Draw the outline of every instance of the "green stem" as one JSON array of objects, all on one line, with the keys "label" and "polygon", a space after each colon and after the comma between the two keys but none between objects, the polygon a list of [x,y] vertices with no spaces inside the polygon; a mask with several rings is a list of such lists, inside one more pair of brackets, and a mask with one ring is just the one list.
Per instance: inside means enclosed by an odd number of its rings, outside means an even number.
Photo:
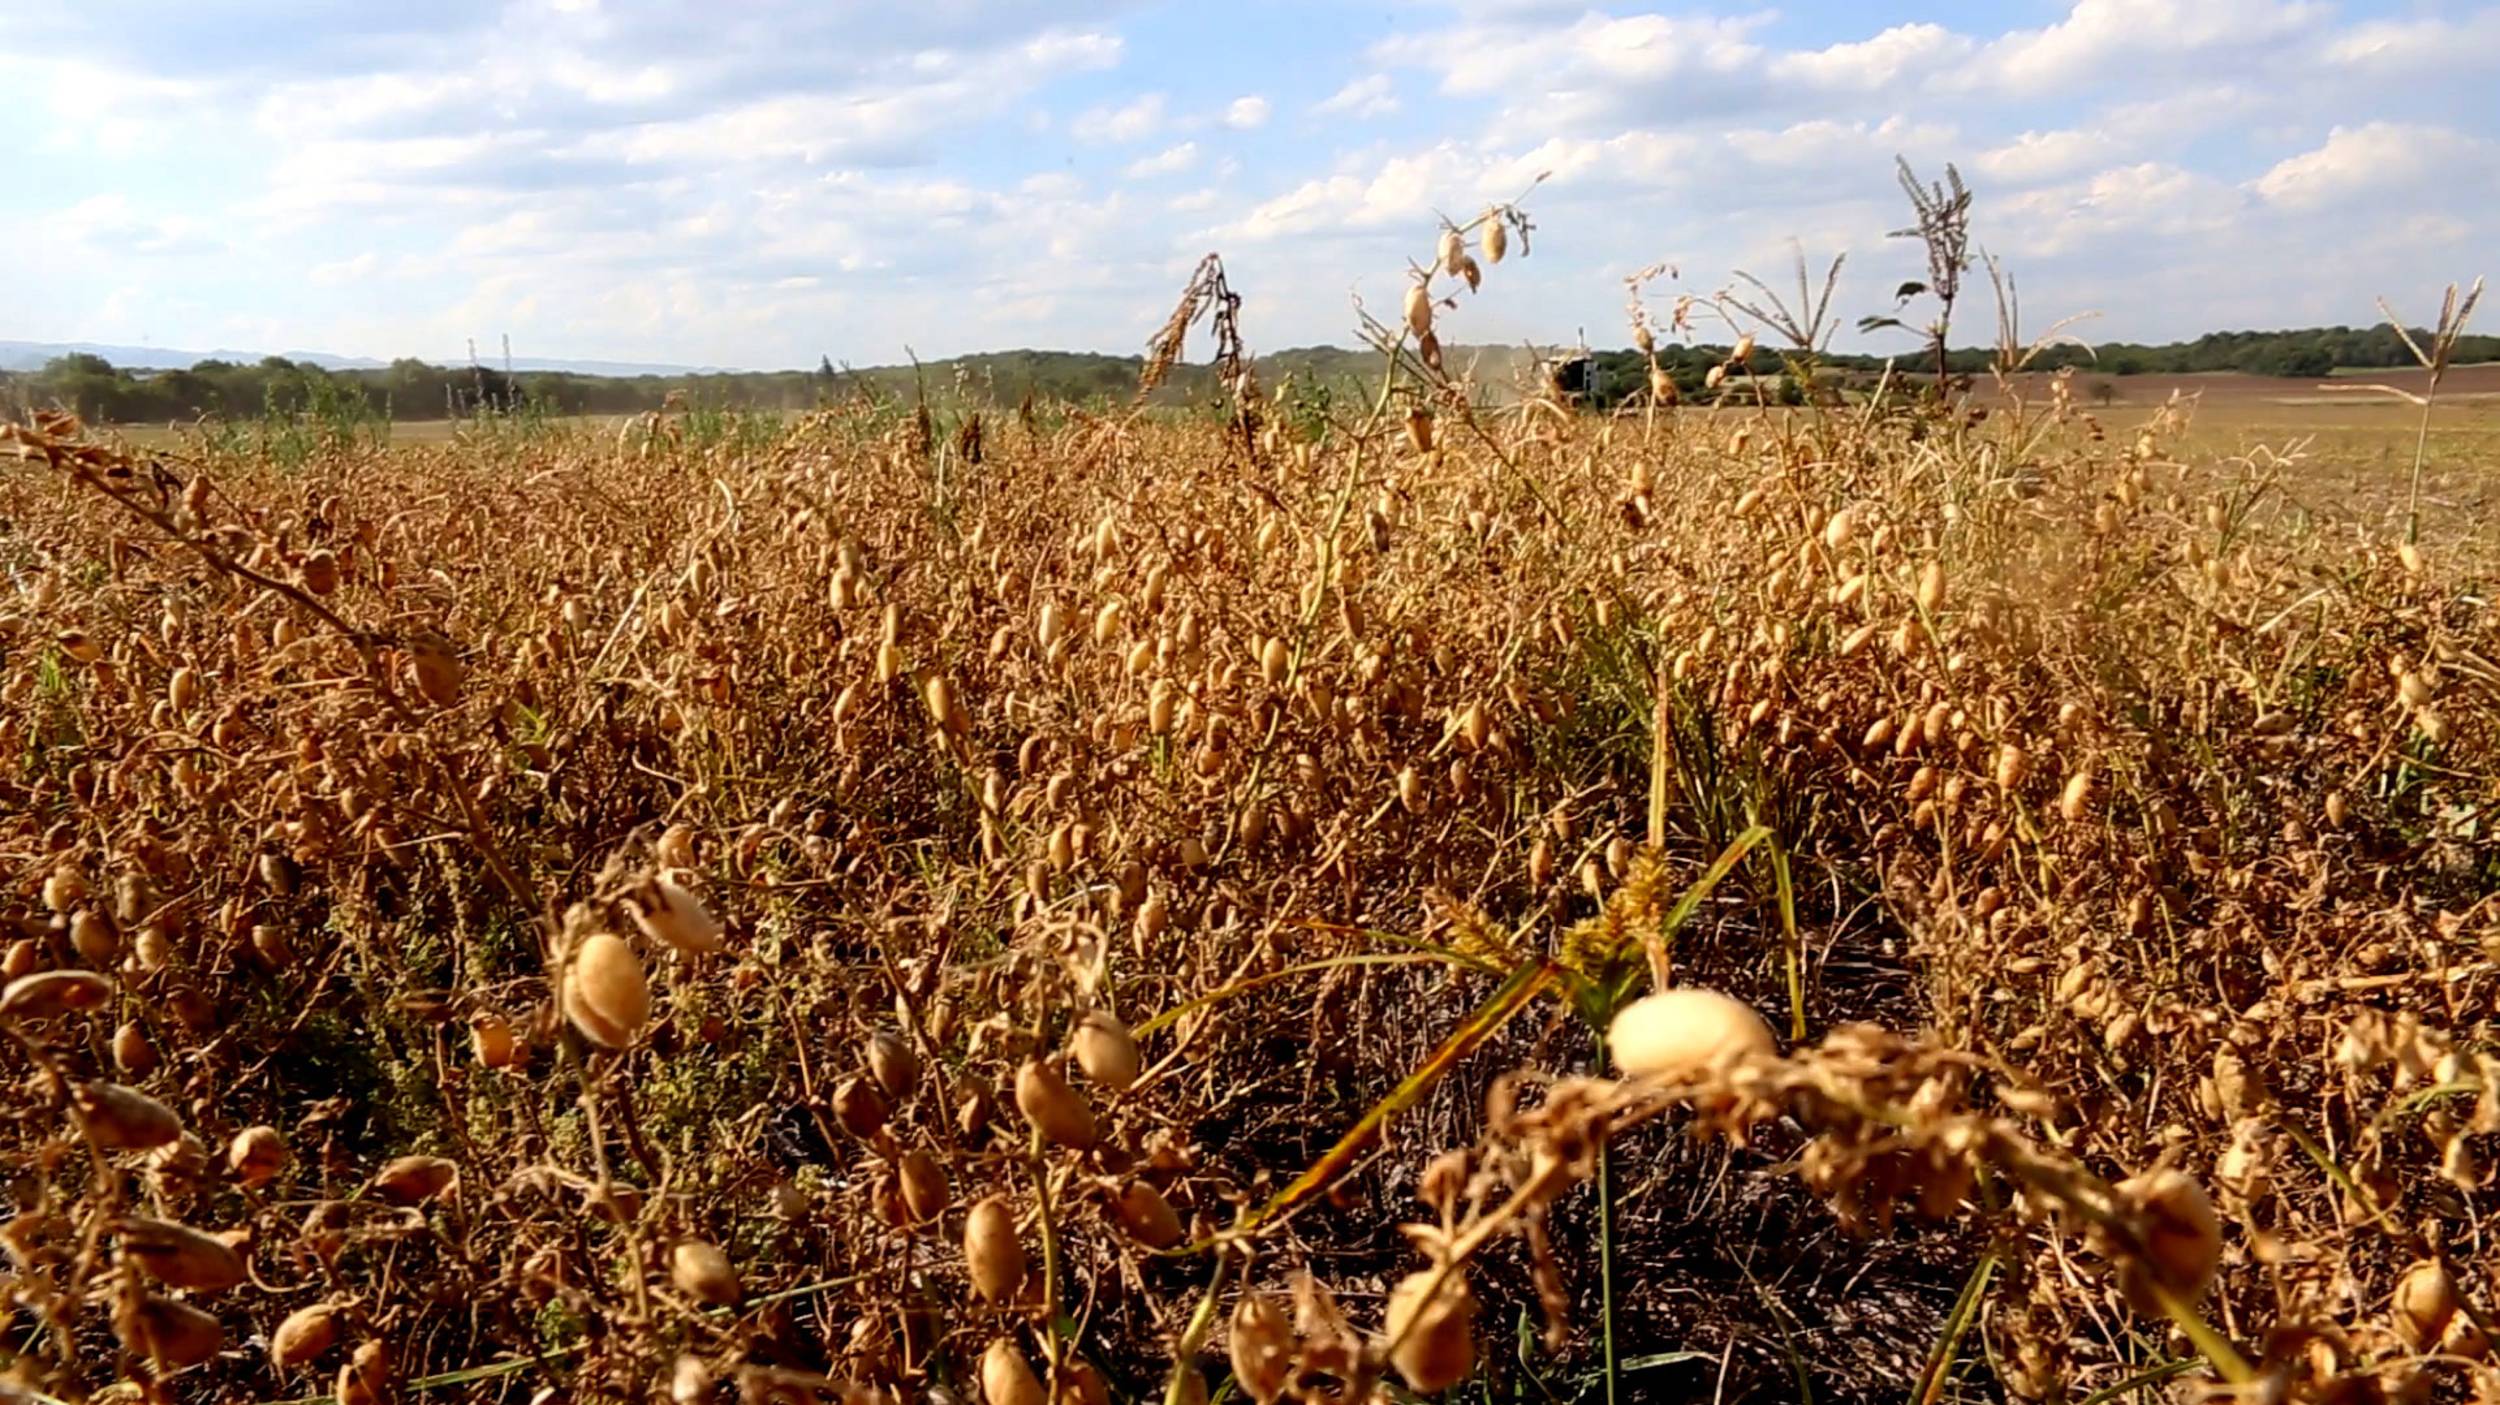
[{"label": "green stem", "polygon": [[1775,837],[1771,842],[1770,853],[1783,932],[1783,946],[1791,1020],[1790,1038],[1792,1043],[1803,1042],[1807,1032],[1804,989],[1802,975],[1803,959],[1802,942],[1797,923],[1793,883],[1787,854]]}]

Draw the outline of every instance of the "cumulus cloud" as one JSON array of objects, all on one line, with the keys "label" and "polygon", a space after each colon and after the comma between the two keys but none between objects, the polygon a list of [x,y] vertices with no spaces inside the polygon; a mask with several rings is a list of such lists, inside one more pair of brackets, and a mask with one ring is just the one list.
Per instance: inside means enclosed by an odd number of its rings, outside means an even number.
[{"label": "cumulus cloud", "polygon": [[2104,131],[2088,129],[2062,129],[2046,131],[2025,131],[2011,141],[1988,148],[1972,159],[1973,169],[1981,175],[2019,184],[2067,175],[2108,158],[2118,143]]},{"label": "cumulus cloud", "polygon": [[2256,180],[2253,188],[2270,202],[2293,209],[2309,209],[2413,188],[2436,176],[2472,181],[2488,174],[2500,160],[2500,145],[2440,126],[2380,120],[2353,127],[2334,126],[2321,146],[2279,161]]},{"label": "cumulus cloud", "polygon": [[1195,141],[1184,141],[1153,155],[1130,163],[1125,169],[1125,174],[1132,179],[1146,179],[1184,173],[1196,165],[1199,152]]},{"label": "cumulus cloud", "polygon": [[2379,75],[2397,75],[2435,70],[2477,69],[2487,71],[2500,65],[2500,7],[2489,7],[2455,18],[2390,19],[2366,21],[2329,37],[2321,51],[2331,65]]},{"label": "cumulus cloud", "polygon": [[1508,109],[1556,125],[1576,128],[1647,117],[1662,108],[1734,103],[1741,93],[1763,96],[1744,82],[1763,62],[1766,53],[1753,37],[1771,20],[1767,15],[1716,17],[1648,13],[1620,16],[1589,12],[1567,23],[1553,23],[1548,16],[1489,13],[1441,30],[1398,36],[1375,47],[1375,58],[1393,67],[1417,67],[1436,73],[1440,92],[1460,98],[1496,98]]},{"label": "cumulus cloud", "polygon": [[2003,88],[2034,93],[2061,90],[2079,81],[2110,76],[2121,64],[2146,64],[2163,69],[2187,60],[2211,61],[2218,55],[2259,53],[2289,37],[2305,34],[2323,24],[2333,12],[2322,0],[2202,0],[2195,4],[2177,4],[2170,0],[2078,0],[2064,20],[2036,30],[2013,32],[1987,46],[1981,57],[1983,75]]},{"label": "cumulus cloud", "polygon": [[1248,95],[1236,99],[1226,107],[1223,117],[1224,125],[1235,130],[1252,130],[1265,125],[1272,112],[1272,104],[1264,96]]},{"label": "cumulus cloud", "polygon": [[1767,67],[1773,78],[1798,80],[1817,87],[1876,91],[1945,69],[1969,56],[1977,46],[1973,40],[1934,23],[1917,23],[1892,27],[1867,40],[1838,43],[1819,49],[1779,55]]},{"label": "cumulus cloud", "polygon": [[1374,73],[1348,82],[1329,97],[1313,105],[1311,111],[1316,115],[1370,118],[1396,113],[1400,107],[1391,77],[1384,73]]},{"label": "cumulus cloud", "polygon": [[1071,125],[1071,132],[1082,141],[1101,143],[1134,143],[1156,134],[1165,126],[1167,99],[1162,93],[1149,93],[1123,104],[1091,108],[1077,116]]}]

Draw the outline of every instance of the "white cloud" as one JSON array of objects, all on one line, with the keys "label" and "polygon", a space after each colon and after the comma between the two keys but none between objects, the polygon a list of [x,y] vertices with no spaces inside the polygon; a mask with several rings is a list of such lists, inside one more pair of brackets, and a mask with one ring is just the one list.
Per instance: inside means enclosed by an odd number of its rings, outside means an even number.
[{"label": "white cloud", "polygon": [[1498,98],[1506,109],[1546,125],[1583,126],[1620,120],[1651,108],[1684,106],[1724,97],[1763,62],[1765,51],[1750,37],[1771,21],[1769,15],[1677,17],[1651,13],[1619,17],[1591,12],[1563,25],[1546,16],[1478,18],[1442,31],[1396,37],[1377,46],[1374,55],[1387,64],[1426,68],[1439,74],[1441,92],[1458,98]]},{"label": "white cloud", "polygon": [[1184,141],[1152,156],[1141,158],[1125,167],[1125,175],[1131,179],[1147,179],[1184,173],[1196,165],[1198,157],[1198,147],[1194,141]]},{"label": "white cloud", "polygon": [[2003,181],[2027,183],[2068,175],[2109,159],[2118,143],[2102,130],[2064,129],[2047,131],[2025,131],[2010,142],[1994,146],[1978,154],[1970,163],[1977,173]]},{"label": "white cloud", "polygon": [[1166,96],[1160,92],[1145,94],[1125,104],[1093,108],[1077,116],[1071,124],[1071,131],[1080,140],[1099,143],[1132,143],[1154,135],[1165,124]]},{"label": "white cloud", "polygon": [[2190,5],[2168,0],[2076,0],[2066,18],[2043,29],[2011,33],[1989,45],[1982,55],[1981,76],[2017,93],[2061,89],[2086,79],[2124,77],[2123,66],[2144,63],[2166,65],[2218,50],[2253,50],[2315,28],[2332,14],[2321,0],[2202,0]]},{"label": "white cloud", "polygon": [[[1235,259],[1250,335],[1265,346],[1347,338],[1352,316],[1336,288],[1393,299],[1407,260],[1428,254],[1437,220],[1534,189],[1535,257],[1509,261],[1456,316],[1467,337],[1607,335],[1627,272],[1671,260],[1702,295],[1738,266],[1777,275],[1795,234],[1818,262],[1848,248],[1845,317],[1868,311],[1918,263],[1890,163],[1898,153],[1929,177],[1958,160],[1979,191],[1974,235],[2013,263],[2028,302],[2051,312],[2106,303],[2110,336],[2185,335],[2234,321],[2368,318],[2371,294],[2403,283],[2417,248],[2465,254],[2500,221],[2500,120],[2487,95],[2500,61],[2500,0],[2330,5],[2319,0],[2067,0],[2008,13],[1965,5],[1889,27],[1869,13],[1704,0],[1400,0],[1321,27],[1256,13],[1263,71],[1294,75],[1186,98],[1156,87],[1231,30],[1134,21],[1132,9],[980,0],[900,7],[863,28],[840,7],[765,0],[708,10],[548,0],[466,0],[447,8],[309,7],[278,29],[202,18],[194,0],[121,0],[113,6],[0,6],[1,138],[26,168],[0,190],[0,225],[21,235],[0,266],[0,300],[23,335],[88,336],[104,304],[157,341],[443,354],[508,328],[532,352],[733,364],[889,359],[907,327],[925,355],[1012,342],[1130,350],[1207,247]],[[1295,108],[1297,140],[1275,148],[1236,136],[1274,121],[1273,103]]]},{"label": "white cloud", "polygon": [[2473,67],[2488,69],[2500,63],[2500,7],[2485,8],[2461,19],[2368,20],[2330,38],[2323,48],[2324,58],[2332,65],[2380,75]]},{"label": "white cloud", "polygon": [[2257,179],[2253,188],[2271,203],[2295,209],[2313,209],[2359,197],[2413,188],[2436,176],[2467,181],[2486,179],[2500,155],[2500,145],[2443,127],[2380,120],[2350,128],[2335,126],[2320,147],[2282,160]]},{"label": "white cloud", "polygon": [[1400,103],[1394,92],[1393,79],[1386,73],[1374,73],[1347,83],[1331,96],[1313,105],[1312,113],[1325,116],[1341,116],[1363,119],[1387,115],[1399,111]]},{"label": "white cloud", "polygon": [[[2108,169],[2081,180],[2012,195],[1996,203],[1987,223],[2005,234],[1994,242],[2014,255],[2052,258],[2080,250],[2123,247],[2119,241],[2148,236],[2171,238],[2231,230],[2246,209],[2246,197],[2226,183],[2168,163],[2146,162]],[[2135,244],[2126,249],[2137,260],[2149,259],[2159,252]]]},{"label": "white cloud", "polygon": [[1768,66],[1772,77],[1799,80],[1820,87],[1872,91],[1892,87],[1906,78],[1923,76],[1963,60],[1977,48],[1973,40],[1929,22],[1892,27],[1867,40],[1840,43],[1818,50],[1782,55]]}]

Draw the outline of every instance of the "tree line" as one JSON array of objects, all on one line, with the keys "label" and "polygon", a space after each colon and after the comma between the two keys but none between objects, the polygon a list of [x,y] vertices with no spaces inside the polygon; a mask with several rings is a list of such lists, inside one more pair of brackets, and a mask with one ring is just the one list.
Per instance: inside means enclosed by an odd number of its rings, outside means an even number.
[{"label": "tree line", "polygon": [[[606,376],[556,371],[507,372],[479,366],[444,367],[405,357],[382,369],[331,370],[274,356],[250,363],[210,360],[176,370],[132,370],[87,353],[58,357],[37,372],[0,373],[0,408],[63,406],[95,422],[139,423],[339,414],[419,421],[497,414],[618,415],[657,410],[668,402],[753,410],[799,411],[857,395],[1013,404],[1025,398],[1076,404],[1117,403],[1135,394],[1141,357],[1018,349],[930,363],[853,370],[822,359],[815,370]],[[2289,378],[2320,378],[2335,371],[2410,367],[2414,359],[2392,325],[2210,333],[2188,342],[2051,347],[2032,363],[2040,371],[2067,367],[2112,376],[2230,371]],[[1375,373],[1374,353],[1314,346],[1261,358],[1262,378],[1330,384]],[[1602,407],[1647,389],[1647,360],[1629,349],[1590,354],[1586,398]],[[1657,359],[1687,397],[1702,393],[1711,368],[1726,363],[1728,346],[1661,345]],[[1166,404],[1194,403],[1216,391],[1207,367],[1180,365],[1154,398]],[[1889,358],[1860,354],[1818,356],[1819,366],[1845,373],[1879,372]],[[2500,336],[2469,336],[2456,349],[2457,362],[2500,361]],[[1738,372],[1784,378],[1790,367],[1771,347],[1756,347]],[[1947,354],[1955,374],[1983,374],[1994,352],[1972,347]],[[1513,349],[1486,349],[1508,359]]]}]

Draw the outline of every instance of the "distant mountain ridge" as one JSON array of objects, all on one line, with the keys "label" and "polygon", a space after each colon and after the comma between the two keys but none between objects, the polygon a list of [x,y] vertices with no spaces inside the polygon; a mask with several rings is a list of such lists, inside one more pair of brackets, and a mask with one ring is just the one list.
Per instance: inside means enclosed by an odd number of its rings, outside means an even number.
[{"label": "distant mountain ridge", "polygon": [[[98,355],[115,366],[138,370],[186,369],[206,359],[252,365],[271,355],[332,371],[388,369],[390,361],[313,351],[262,352],[227,349],[196,351],[171,348],[79,342],[63,343],[0,340],[0,371],[37,371],[57,357],[75,354]],[[509,366],[515,372],[556,372],[601,376],[684,375],[717,373],[724,368],[582,359],[514,357]],[[429,359],[431,365],[456,366],[466,364],[466,357]],[[500,370],[500,358],[487,363]]]}]

